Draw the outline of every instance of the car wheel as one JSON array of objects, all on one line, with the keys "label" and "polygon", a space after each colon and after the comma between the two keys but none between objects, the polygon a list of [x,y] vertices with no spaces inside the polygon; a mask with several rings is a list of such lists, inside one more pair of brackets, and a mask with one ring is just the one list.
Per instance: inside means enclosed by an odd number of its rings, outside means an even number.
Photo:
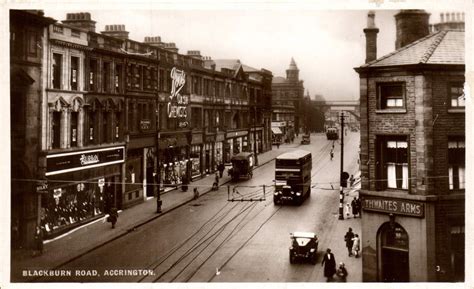
[{"label": "car wheel", "polygon": [[317,262],[317,256],[315,253],[311,258],[311,264],[315,265]]},{"label": "car wheel", "polygon": [[274,205],[279,205],[280,203],[280,201],[274,198],[273,202],[274,200]]},{"label": "car wheel", "polygon": [[293,264],[295,263],[295,259],[296,259],[294,255],[290,252],[290,257],[289,255],[290,259],[290,263]]}]

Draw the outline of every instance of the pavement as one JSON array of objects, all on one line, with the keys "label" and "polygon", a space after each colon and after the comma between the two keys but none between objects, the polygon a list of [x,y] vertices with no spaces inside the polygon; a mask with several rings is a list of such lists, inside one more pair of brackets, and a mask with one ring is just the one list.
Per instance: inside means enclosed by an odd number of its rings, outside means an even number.
[{"label": "pavement", "polygon": [[[127,234],[135,229],[180,207],[185,205],[193,200],[193,189],[197,187],[201,196],[210,192],[215,178],[213,173],[191,182],[186,193],[178,189],[171,190],[161,194],[162,208],[162,213],[156,213],[156,198],[151,198],[139,204],[119,212],[119,217],[115,229],[111,229],[111,224],[105,221],[105,216],[90,223],[86,224],[52,240],[45,241],[43,254],[34,257],[30,251],[20,249],[11,251],[11,282],[35,281],[34,279],[20,276],[23,269],[39,269],[43,270],[59,268],[68,263],[106,244]],[[355,232],[360,234],[360,218],[350,218],[336,222],[334,240],[330,240],[333,245],[333,253],[338,252],[348,252],[343,241],[343,237],[348,227],[352,227]],[[361,282],[362,278],[361,258],[357,259],[353,257],[339,258],[335,255],[337,262],[344,262],[349,272],[347,282]],[[274,145],[272,150],[258,155],[259,167],[273,160],[282,153],[299,146],[301,136],[296,138],[293,144],[281,144],[278,150]],[[227,168],[219,182],[220,185],[224,185],[232,180],[226,174]],[[358,194],[358,190],[353,190],[347,193],[346,200],[351,201],[353,196]]]}]

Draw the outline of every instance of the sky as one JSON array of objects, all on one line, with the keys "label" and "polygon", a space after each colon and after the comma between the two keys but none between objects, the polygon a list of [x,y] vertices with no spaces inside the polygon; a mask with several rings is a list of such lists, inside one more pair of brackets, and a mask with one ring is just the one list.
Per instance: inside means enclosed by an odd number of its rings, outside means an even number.
[{"label": "sky", "polygon": [[[209,56],[213,59],[238,59],[243,63],[258,69],[263,68],[270,70],[274,76],[286,76],[286,72],[293,57],[300,71],[300,78],[312,98],[317,94],[322,95],[327,100],[357,100],[359,96],[359,84],[358,75],[353,68],[362,65],[365,60],[365,36],[362,30],[366,27],[368,10],[336,10],[296,9],[285,10],[277,9],[234,9],[230,10],[182,9],[113,10],[109,9],[66,9],[60,7],[44,10],[46,16],[52,17],[60,21],[66,19],[66,13],[89,12],[96,23],[96,32],[104,31],[107,24],[125,24],[130,39],[143,42],[145,36],[161,36],[162,42],[175,42],[180,54],[186,54],[188,50],[199,50],[203,56]],[[399,10],[376,10],[375,25],[380,29],[377,46],[378,58],[395,50],[395,21],[393,17]],[[438,21],[440,11],[427,10],[432,16],[430,22]]]}]

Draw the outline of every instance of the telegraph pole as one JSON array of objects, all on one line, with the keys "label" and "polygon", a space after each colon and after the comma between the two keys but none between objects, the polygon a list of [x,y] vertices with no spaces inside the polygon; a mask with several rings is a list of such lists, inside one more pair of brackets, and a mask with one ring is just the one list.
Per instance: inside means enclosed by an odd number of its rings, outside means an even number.
[{"label": "telegraph pole", "polygon": [[157,189],[156,196],[156,203],[157,207],[156,212],[161,214],[162,210],[161,212],[162,201],[160,197],[161,191],[161,177],[160,156],[159,148],[160,130],[160,124],[159,120],[160,108],[159,96],[157,93],[156,106],[155,123],[157,135],[156,136],[155,145],[157,164],[157,172],[155,178],[156,185]]},{"label": "telegraph pole", "polygon": [[343,181],[344,181],[343,174],[344,153],[344,116],[345,118],[343,111],[341,111],[340,121],[341,125],[341,134],[340,132],[341,138],[341,147],[340,168],[340,193],[339,214],[339,220],[344,220],[344,216],[343,210],[344,202]]}]

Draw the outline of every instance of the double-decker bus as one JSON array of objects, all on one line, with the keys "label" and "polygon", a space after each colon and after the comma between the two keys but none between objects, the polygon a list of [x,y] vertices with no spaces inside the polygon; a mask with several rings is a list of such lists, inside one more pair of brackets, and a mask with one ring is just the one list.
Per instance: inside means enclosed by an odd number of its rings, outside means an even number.
[{"label": "double-decker bus", "polygon": [[300,205],[311,193],[311,178],[312,160],[311,153],[303,150],[297,150],[285,153],[277,157],[275,163],[275,181],[274,204],[281,204],[287,201]]}]

